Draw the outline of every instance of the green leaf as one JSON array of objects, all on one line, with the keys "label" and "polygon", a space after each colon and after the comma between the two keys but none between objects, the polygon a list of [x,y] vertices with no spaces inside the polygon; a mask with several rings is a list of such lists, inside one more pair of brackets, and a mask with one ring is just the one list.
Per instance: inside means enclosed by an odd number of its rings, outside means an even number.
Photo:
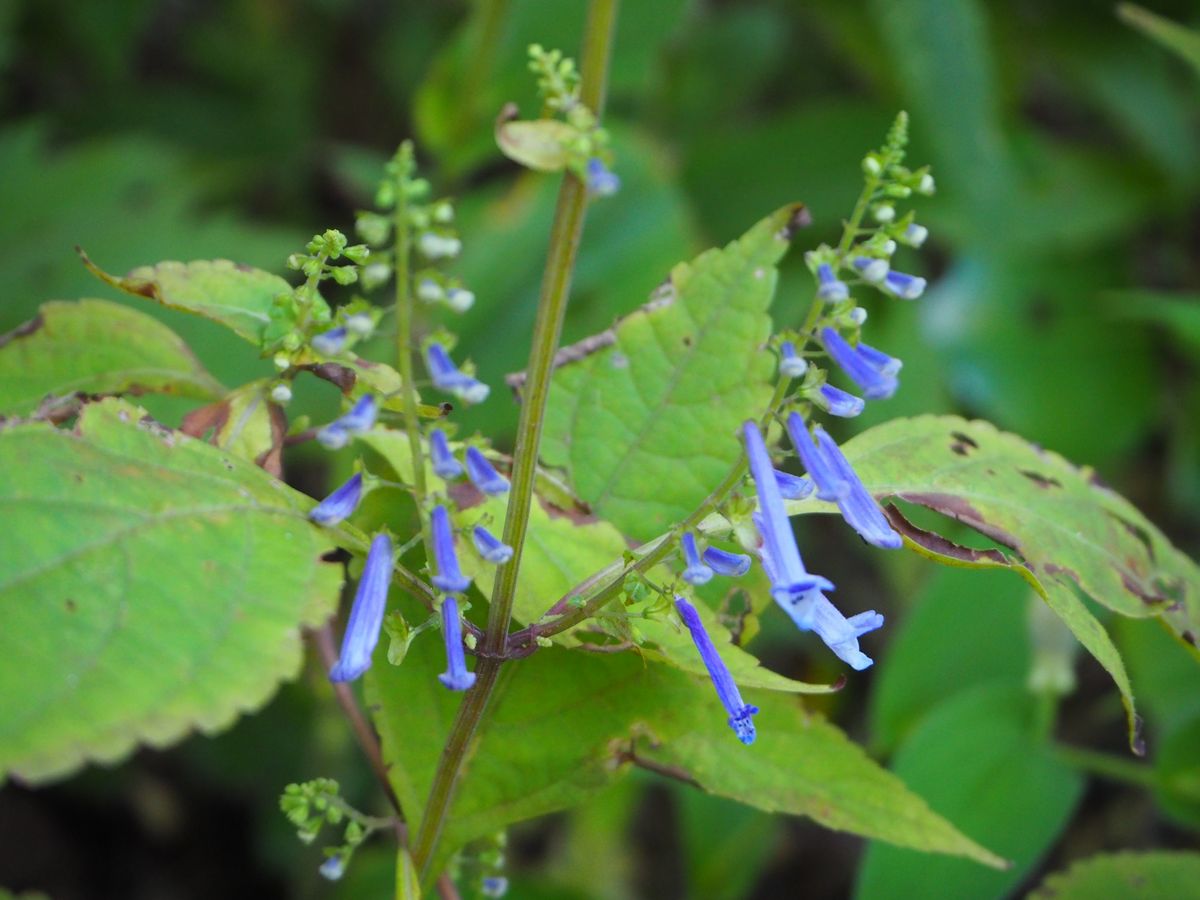
[{"label": "green leaf", "polygon": [[708,251],[689,264],[679,264],[648,305],[619,322],[608,336],[599,336],[599,350],[559,370],[552,381],[543,446],[544,457],[551,465],[565,465],[577,495],[624,533],[638,539],[650,539],[693,511],[736,462],[741,451],[735,432],[741,421],[760,414],[769,400],[773,358],[764,346],[772,328],[767,309],[774,293],[777,264],[789,247],[789,238],[804,212],[797,204],[777,211],[725,248]]},{"label": "green leaf", "polygon": [[1016,570],[1025,576],[1089,651],[1107,669],[1121,691],[1129,717],[1131,740],[1136,746],[1137,725],[1130,685],[1118,653],[1107,633],[1079,598],[1079,592],[1120,614],[1135,617],[1158,616],[1195,651],[1195,636],[1200,633],[1200,570],[1125,499],[1097,483],[1094,474],[987,423],[948,416],[929,416],[898,420],[873,428],[847,443],[845,453],[873,494],[900,498],[950,516],[1009,549],[1017,558]]},{"label": "green leaf", "polygon": [[192,411],[184,419],[180,430],[194,438],[207,438],[214,446],[259,465],[278,478],[282,476],[282,447],[287,428],[287,420],[282,408],[270,399],[271,380],[264,379],[247,384],[230,393],[220,402]]},{"label": "green leaf", "polygon": [[[628,772],[631,751],[654,766],[685,766],[688,775],[715,793],[767,809],[809,815],[822,824],[924,849],[995,862],[993,857],[932,812],[896,778],[880,768],[833,726],[803,712],[794,701],[768,692],[750,695],[761,707],[758,743],[748,748],[737,743],[709,681],[643,661],[631,653],[597,655],[551,647],[505,665],[490,714],[476,742],[449,814],[440,853],[443,858],[463,843],[508,824],[578,804]],[[439,642],[426,638],[415,643],[403,667],[386,666],[380,650],[367,677],[368,700],[375,709],[390,774],[411,826],[415,828],[461,696],[445,690],[434,676],[445,664]]]},{"label": "green leaf", "polygon": [[85,408],[74,431],[59,431],[44,423],[10,425],[0,431],[0,504],[9,532],[0,549],[0,596],[5,624],[0,641],[0,773],[40,782],[65,774],[87,761],[113,762],[129,753],[139,741],[164,747],[193,728],[212,733],[266,702],[280,680],[295,676],[301,662],[300,626],[317,624],[331,613],[341,579],[340,570],[319,560],[332,544],[304,518],[312,502],[252,465],[218,449],[162,428],[132,405],[110,399]]},{"label": "green leaf", "polygon": [[181,340],[169,328],[142,312],[102,300],[87,299],[76,302],[51,301],[42,305],[37,317],[0,339],[0,415],[30,414],[46,396],[96,395],[159,392],[209,400],[225,391],[205,369]]},{"label": "green leaf", "polygon": [[1150,853],[1126,853],[1099,855],[1075,864],[1066,871],[1049,876],[1041,886],[1030,894],[1030,900],[1175,900],[1193,895],[1200,876],[1200,853],[1159,851]]},{"label": "green leaf", "polygon": [[222,324],[244,339],[261,347],[270,319],[276,296],[291,293],[291,286],[280,276],[227,260],[196,261],[185,263],[172,261],[136,268],[123,277],[109,275],[83,255],[84,263],[96,276],[119,290],[157,302],[167,307],[199,315]]},{"label": "green leaf", "polygon": [[1035,734],[1036,699],[1020,687],[984,686],[943,703],[907,740],[894,758],[894,772],[928,801],[935,810],[959,824],[965,832],[1013,861],[1006,871],[989,870],[956,859],[934,858],[893,847],[874,844],[868,848],[855,891],[856,900],[890,897],[968,897],[981,899],[1006,897],[1019,884],[1065,826],[1082,793],[1084,779],[1054,757],[1049,746]]},{"label": "green leaf", "polygon": [[1157,743],[1154,761],[1156,802],[1171,817],[1193,829],[1200,830],[1200,761],[1195,750],[1200,746],[1200,715],[1164,734],[1164,738]]},{"label": "green leaf", "polygon": [[1172,51],[1195,69],[1200,75],[1200,34],[1135,4],[1123,3],[1117,6],[1118,17],[1164,47]]}]

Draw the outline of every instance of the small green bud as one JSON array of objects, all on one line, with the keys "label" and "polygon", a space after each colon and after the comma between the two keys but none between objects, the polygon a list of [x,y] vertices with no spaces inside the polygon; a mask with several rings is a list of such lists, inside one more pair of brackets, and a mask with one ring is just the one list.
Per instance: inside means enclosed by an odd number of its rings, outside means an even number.
[{"label": "small green bud", "polygon": [[862,160],[862,168],[865,174],[872,177],[878,177],[882,172],[882,167],[879,161],[874,154],[870,154]]},{"label": "small green bud", "polygon": [[[396,199],[394,183],[389,178],[380,183],[375,196],[375,204],[378,208],[385,209],[389,209],[394,206]],[[370,241],[373,243],[382,243],[382,241]]]},{"label": "small green bud", "polygon": [[890,184],[885,190],[885,194],[890,197],[902,199],[910,197],[912,193],[911,187],[901,184]]},{"label": "small green bud", "polygon": [[464,643],[470,650],[475,650],[479,641],[474,633],[469,632],[464,635]]},{"label": "small green bud", "polygon": [[368,291],[372,290],[386,283],[391,278],[391,269],[386,263],[371,263],[364,267],[361,273],[361,282],[364,289]]},{"label": "small green bud", "polygon": [[542,635],[538,635],[535,640],[539,647],[548,648],[553,646],[553,642],[551,638]]},{"label": "small green bud", "polygon": [[891,222],[895,217],[895,209],[891,204],[885,203],[880,203],[875,206],[872,211],[874,218],[879,222],[885,224]]},{"label": "small green bud", "polygon": [[932,175],[925,173],[921,177],[916,188],[917,192],[927,196],[934,194],[936,189],[935,182]]},{"label": "small green bud", "polygon": [[283,371],[291,367],[291,358],[289,354],[284,352],[279,352],[273,358],[273,363],[276,369],[280,371]]},{"label": "small green bud", "polygon": [[341,285],[349,285],[355,283],[358,279],[358,269],[352,266],[339,266],[335,267],[331,267],[329,271],[335,282]]},{"label": "small green bud", "polygon": [[348,246],[345,250],[343,254],[347,259],[356,264],[361,265],[365,262],[370,255],[370,249],[364,244],[358,244],[356,245]]},{"label": "small green bud", "polygon": [[273,402],[280,405],[287,405],[291,400],[293,395],[291,387],[285,382],[279,382],[272,387],[270,395]]},{"label": "small green bud", "polygon": [[415,178],[408,182],[405,186],[406,197],[411,200],[420,199],[427,195],[430,189],[430,184],[425,178]]},{"label": "small green bud", "polygon": [[359,844],[363,839],[365,833],[361,824],[354,820],[350,820],[347,824],[345,831],[345,840],[348,844],[355,845]]},{"label": "small green bud", "polygon": [[310,258],[300,253],[294,253],[287,256],[286,265],[290,269],[299,271],[304,265],[305,261]]},{"label": "small green bud", "polygon": [[358,233],[368,244],[379,245],[386,243],[390,235],[392,224],[390,218],[371,212],[358,213],[356,224],[356,229]]},{"label": "small green bud", "polygon": [[291,352],[299,349],[303,341],[301,335],[295,332],[291,332],[283,337],[281,344],[284,350]]},{"label": "small green bud", "polygon": [[313,278],[320,274],[322,267],[318,259],[309,257],[303,265],[302,269],[303,273],[306,277]]},{"label": "small green bud", "polygon": [[452,204],[447,200],[441,200],[433,206],[432,215],[434,221],[441,224],[447,224],[453,221],[454,217],[454,209]]},{"label": "small green bud", "polygon": [[328,229],[322,236],[322,248],[330,259],[337,259],[343,254],[348,242],[346,237],[343,233],[336,229]]}]

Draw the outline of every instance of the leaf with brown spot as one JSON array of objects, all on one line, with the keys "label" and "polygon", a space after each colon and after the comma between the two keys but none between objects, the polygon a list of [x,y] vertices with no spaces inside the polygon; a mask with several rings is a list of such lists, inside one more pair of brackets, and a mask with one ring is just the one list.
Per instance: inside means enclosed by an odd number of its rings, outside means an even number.
[{"label": "leaf with brown spot", "polygon": [[206,439],[214,445],[255,463],[276,477],[282,476],[281,452],[287,429],[287,420],[282,408],[270,400],[271,381],[265,379],[252,382],[230,393],[220,402],[191,411],[181,423],[181,431],[194,438]]}]

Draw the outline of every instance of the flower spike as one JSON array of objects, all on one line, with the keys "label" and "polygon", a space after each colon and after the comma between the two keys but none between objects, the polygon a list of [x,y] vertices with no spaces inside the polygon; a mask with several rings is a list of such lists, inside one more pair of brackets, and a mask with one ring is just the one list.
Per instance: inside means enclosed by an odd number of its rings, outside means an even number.
[{"label": "flower spike", "polygon": [[462,635],[461,620],[456,598],[452,595],[444,598],[442,602],[442,626],[447,658],[447,671],[437,677],[449,690],[466,691],[475,683],[476,675],[466,669]]},{"label": "flower spike", "polygon": [[867,352],[851,346],[835,329],[827,327],[821,330],[822,343],[830,356],[847,375],[863,392],[866,399],[886,399],[894,394],[898,386],[896,361],[889,357],[890,364],[881,363],[877,356],[886,356],[871,348]]},{"label": "flower spike", "polygon": [[459,370],[455,365],[442,345],[432,341],[427,347],[425,353],[426,365],[435,388],[451,393],[469,403],[479,403],[486,399],[491,389],[485,384]]},{"label": "flower spike", "polygon": [[816,403],[832,416],[849,418],[857,416],[863,411],[865,404],[862,399],[826,383],[821,388],[816,398]]},{"label": "flower spike", "polygon": [[894,271],[889,271],[883,281],[881,287],[888,293],[905,300],[915,300],[923,294],[927,284],[926,279]]},{"label": "flower spike", "polygon": [[697,586],[704,584],[711,580],[714,573],[712,569],[702,561],[697,548],[694,532],[688,531],[683,534],[680,539],[681,545],[685,555],[686,567],[683,573],[683,579],[690,584]]},{"label": "flower spike", "polygon": [[309,519],[321,526],[331,526],[339,523],[349,517],[357,507],[362,495],[362,473],[357,473],[317,505],[309,514]]},{"label": "flower spike", "polygon": [[509,481],[497,471],[478,448],[471,446],[466,449],[466,466],[468,475],[473,484],[484,494],[493,495],[503,494],[508,491],[510,486]]},{"label": "flower spike", "polygon": [[514,552],[512,547],[504,543],[493,535],[484,526],[476,525],[473,529],[472,534],[474,546],[481,557],[487,562],[498,565],[508,562],[512,557]]},{"label": "flower spike", "polygon": [[435,560],[437,565],[437,573],[431,579],[433,585],[439,589],[448,593],[459,593],[466,590],[472,581],[463,574],[460,569],[454,545],[454,540],[448,513],[443,505],[438,504],[434,509],[431,516],[432,540]]},{"label": "flower spike", "polygon": [[331,356],[340,353],[345,347],[347,336],[347,327],[338,327],[314,336],[311,340],[311,348],[324,355]]},{"label": "flower spike", "polygon": [[757,707],[744,702],[729,670],[719,655],[696,610],[683,596],[675,595],[675,607],[683,623],[687,627],[712,680],[718,696],[729,715],[728,722],[738,738],[745,745],[753,744],[756,736],[755,728],[751,717],[759,711]]},{"label": "flower spike", "polygon": [[830,264],[823,263],[818,266],[817,273],[819,284],[817,295],[820,299],[830,302],[837,302],[845,300],[849,297],[849,289],[847,284],[837,278]]},{"label": "flower spike", "polygon": [[772,596],[779,600],[797,595],[815,586],[834,587],[827,579],[807,572],[804,568],[784,506],[775,473],[757,425],[752,420],[744,423],[743,433],[750,470],[758,492],[759,512],[754,519],[763,540],[764,553],[772,560],[768,572],[772,585]]},{"label": "flower spike", "polygon": [[372,654],[379,639],[392,572],[393,561],[391,539],[385,534],[378,534],[372,541],[352,606],[339,657],[329,674],[329,680],[336,682],[354,681],[370,667]]},{"label": "flower spike", "polygon": [[450,451],[445,433],[441,429],[435,428],[430,431],[429,437],[430,451],[434,472],[444,480],[453,480],[463,473],[462,466]]},{"label": "flower spike", "polygon": [[797,354],[794,344],[790,341],[785,341],[780,344],[780,354],[779,371],[780,375],[789,378],[798,378],[804,375],[807,368],[807,362]]},{"label": "flower spike", "polygon": [[328,449],[339,449],[345,446],[353,435],[368,431],[374,426],[378,411],[378,405],[374,395],[364,394],[347,413],[327,425],[318,431],[316,437],[319,442]]},{"label": "flower spike", "polygon": [[740,577],[746,574],[751,566],[751,557],[745,554],[732,553],[709,545],[704,551],[701,558],[716,573],[726,577]]}]

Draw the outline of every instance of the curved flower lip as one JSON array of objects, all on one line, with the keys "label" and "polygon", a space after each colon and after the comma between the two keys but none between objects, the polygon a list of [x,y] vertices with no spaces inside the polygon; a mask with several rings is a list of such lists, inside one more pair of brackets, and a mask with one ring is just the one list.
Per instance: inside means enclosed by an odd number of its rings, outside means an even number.
[{"label": "curved flower lip", "polygon": [[823,263],[818,266],[817,273],[819,284],[817,294],[820,299],[830,302],[836,302],[846,300],[849,296],[849,288],[847,284],[837,278],[830,264]]},{"label": "curved flower lip", "polygon": [[866,399],[886,399],[894,394],[898,386],[896,361],[871,347],[864,352],[861,344],[855,349],[833,328],[827,327],[821,330],[822,342],[828,354],[846,374],[863,392]]},{"label": "curved flower lip", "polygon": [[484,526],[476,525],[473,529],[472,534],[474,546],[479,554],[485,561],[498,565],[504,564],[512,558],[514,551],[512,547],[504,543],[493,535]]},{"label": "curved flower lip", "polygon": [[885,277],[881,286],[888,293],[905,300],[916,300],[924,293],[927,283],[924,278],[890,270]]},{"label": "curved flower lip", "polygon": [[328,449],[339,449],[347,444],[351,436],[368,431],[374,426],[378,412],[378,403],[373,394],[363,394],[347,413],[325,426],[317,432],[316,439]]},{"label": "curved flower lip", "polygon": [[310,520],[322,526],[331,526],[339,523],[349,517],[358,506],[362,495],[362,473],[357,473],[318,504],[309,514]]},{"label": "curved flower lip", "polygon": [[432,428],[429,435],[430,452],[434,473],[445,480],[453,480],[462,474],[463,470],[462,466],[450,451],[446,435],[441,429]]},{"label": "curved flower lip", "polygon": [[438,389],[451,393],[468,402],[478,403],[486,399],[490,392],[490,387],[458,369],[440,343],[430,342],[425,350],[425,359],[427,368],[434,386]]},{"label": "curved flower lip", "polygon": [[311,347],[321,354],[329,356],[339,354],[345,347],[348,332],[346,327],[337,327],[313,336],[311,340]]},{"label": "curved flower lip", "polygon": [[812,494],[814,486],[810,479],[784,472],[779,470],[775,470],[775,479],[781,495],[786,500],[801,500]]},{"label": "curved flower lip", "polygon": [[372,541],[355,596],[338,660],[329,672],[329,680],[336,682],[357,680],[370,666],[372,655],[380,635],[392,572],[393,561],[391,539],[385,534],[378,534]]},{"label": "curved flower lip", "polygon": [[680,541],[685,555],[686,567],[682,576],[685,581],[695,586],[703,585],[712,579],[714,571],[702,561],[697,549],[694,532],[688,531],[681,536]]},{"label": "curved flower lip", "polygon": [[442,602],[442,627],[447,659],[447,671],[437,677],[448,689],[458,691],[467,691],[475,682],[477,676],[466,668],[461,627],[461,619],[455,596],[446,596]]},{"label": "curved flower lip", "polygon": [[780,601],[781,606],[801,630],[815,632],[831,651],[855,670],[860,671],[872,665],[874,661],[860,650],[858,637],[883,626],[884,617],[874,611],[861,613],[847,619],[824,595],[818,587],[799,596]]},{"label": "curved flower lip", "polygon": [[718,653],[695,608],[686,598],[676,594],[674,601],[676,609],[683,623],[689,632],[715,687],[718,697],[729,714],[728,723],[743,744],[748,745],[754,742],[756,735],[755,728],[751,717],[759,711],[757,707],[745,703],[728,668]]},{"label": "curved flower lip", "polygon": [[749,555],[745,554],[732,553],[709,545],[703,552],[701,558],[710,568],[718,574],[727,577],[740,577],[746,574],[751,566],[751,559]]},{"label": "curved flower lip", "polygon": [[499,473],[478,448],[471,446],[467,448],[465,457],[468,476],[474,485],[483,493],[489,495],[497,495],[507,492],[510,487],[510,482]]},{"label": "curved flower lip", "polygon": [[794,343],[790,341],[783,341],[780,346],[780,353],[779,372],[781,376],[789,378],[798,378],[804,375],[808,365],[806,361],[797,354]]},{"label": "curved flower lip", "polygon": [[472,582],[460,570],[448,513],[443,505],[434,506],[431,516],[431,525],[433,549],[438,572],[431,579],[432,584],[440,590],[450,593],[460,593],[468,588]]},{"label": "curved flower lip", "polygon": [[821,387],[816,402],[827,412],[831,415],[839,417],[849,418],[858,416],[865,407],[865,403],[862,399],[826,383]]}]

